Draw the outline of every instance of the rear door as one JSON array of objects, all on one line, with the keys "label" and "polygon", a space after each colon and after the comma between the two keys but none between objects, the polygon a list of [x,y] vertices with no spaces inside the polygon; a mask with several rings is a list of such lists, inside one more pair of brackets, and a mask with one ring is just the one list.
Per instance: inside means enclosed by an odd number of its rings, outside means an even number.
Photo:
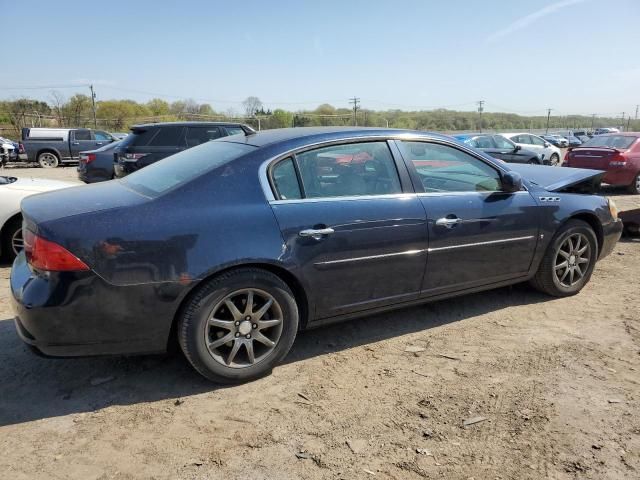
[{"label": "rear door", "polygon": [[96,148],[96,142],[90,129],[79,129],[70,131],[70,156],[73,158],[79,158],[79,152],[93,150]]},{"label": "rear door", "polygon": [[428,296],[490,284],[527,275],[537,243],[538,227],[538,211],[536,203],[528,192],[524,190],[514,193],[501,192],[501,174],[499,169],[482,158],[456,146],[443,143],[407,141],[396,141],[398,146],[413,176],[416,189],[423,190],[418,195],[426,211],[429,240],[427,266],[423,286],[423,294]]},{"label": "rear door", "polygon": [[163,125],[152,129],[151,135],[141,135],[131,146],[127,148],[127,153],[133,154],[130,161],[135,162],[135,170],[139,169],[186,149],[185,130],[185,126],[167,125]]},{"label": "rear door", "polygon": [[341,143],[307,150],[282,160],[270,168],[269,173],[276,199],[271,203],[285,241],[282,259],[296,269],[315,299],[313,318],[324,318],[415,299],[419,295],[425,266],[427,239],[425,211],[412,189],[406,168],[393,157],[387,141],[359,141],[354,143]]}]

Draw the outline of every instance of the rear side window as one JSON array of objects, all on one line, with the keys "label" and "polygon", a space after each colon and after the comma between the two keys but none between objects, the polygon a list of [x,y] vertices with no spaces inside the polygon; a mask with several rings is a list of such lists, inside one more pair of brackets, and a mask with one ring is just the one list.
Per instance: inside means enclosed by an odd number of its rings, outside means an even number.
[{"label": "rear side window", "polygon": [[88,130],[77,130],[74,132],[74,136],[75,140],[91,140],[91,132]]},{"label": "rear side window", "polygon": [[159,162],[156,162],[125,177],[122,182],[140,193],[154,197],[185,184],[202,175],[244,155],[252,151],[256,148],[248,145],[224,142],[209,142],[198,147],[192,148],[171,156]]},{"label": "rear side window", "polygon": [[222,134],[219,127],[212,126],[210,127],[188,127],[186,133],[186,143],[188,148],[190,148],[220,137],[222,136]]},{"label": "rear side window", "polygon": [[283,200],[298,199],[302,198],[300,187],[292,158],[288,158],[278,163],[273,169],[272,172],[273,185],[277,193],[278,198]]},{"label": "rear side window", "polygon": [[226,129],[228,135],[231,135],[244,134],[244,130],[240,127],[232,127],[228,126],[224,128]]},{"label": "rear side window", "polygon": [[160,128],[158,134],[154,136],[148,144],[148,146],[161,147],[181,147],[185,145],[183,134],[184,132],[184,127],[180,126],[169,126]]},{"label": "rear side window", "polygon": [[138,147],[142,146],[146,146],[150,141],[158,132],[158,128],[150,128],[143,130],[134,130],[132,134],[128,135],[123,141],[122,147],[123,146]]}]

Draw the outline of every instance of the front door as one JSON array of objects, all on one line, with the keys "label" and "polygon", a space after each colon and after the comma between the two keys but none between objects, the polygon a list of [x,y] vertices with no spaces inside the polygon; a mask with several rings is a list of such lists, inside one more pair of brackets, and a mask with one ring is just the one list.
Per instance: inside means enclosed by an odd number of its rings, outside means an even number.
[{"label": "front door", "polygon": [[77,129],[70,132],[71,137],[70,142],[70,153],[72,158],[79,158],[79,152],[94,150],[96,147],[96,143],[89,129]]},{"label": "front door", "polygon": [[536,204],[530,194],[524,190],[514,193],[501,192],[501,176],[498,168],[483,159],[453,145],[398,140],[397,144],[414,176],[417,187],[425,190],[418,195],[424,206],[427,217],[429,241],[427,265],[423,287],[423,295],[433,295],[485,285],[523,276],[529,271],[536,245],[538,232],[538,221]]},{"label": "front door", "polygon": [[419,295],[425,267],[427,236],[425,210],[411,188],[405,165],[395,161],[386,141],[373,141],[317,147],[281,160],[269,171],[277,200],[272,202],[272,207],[280,226],[285,243],[282,259],[297,273],[316,300],[312,317],[324,318],[414,299]]}]

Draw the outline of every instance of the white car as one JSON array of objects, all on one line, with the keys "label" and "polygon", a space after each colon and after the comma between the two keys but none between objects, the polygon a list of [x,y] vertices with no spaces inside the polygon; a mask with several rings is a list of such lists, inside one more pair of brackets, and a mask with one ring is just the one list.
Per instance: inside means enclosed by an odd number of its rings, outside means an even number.
[{"label": "white car", "polygon": [[509,139],[513,142],[525,149],[533,151],[541,155],[544,164],[549,165],[556,166],[560,164],[562,154],[559,148],[551,144],[542,138],[536,135],[528,133],[501,133],[500,135]]},{"label": "white car", "polygon": [[22,199],[33,194],[79,185],[75,183],[51,180],[31,178],[19,178],[7,176],[0,176],[0,256],[7,260],[11,261],[23,247],[22,228],[22,219],[20,207]]}]

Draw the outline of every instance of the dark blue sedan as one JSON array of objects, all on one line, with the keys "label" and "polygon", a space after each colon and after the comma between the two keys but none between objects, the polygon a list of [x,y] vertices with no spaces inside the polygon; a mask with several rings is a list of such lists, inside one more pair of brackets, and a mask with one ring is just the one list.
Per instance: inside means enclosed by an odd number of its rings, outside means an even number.
[{"label": "dark blue sedan", "polygon": [[524,281],[547,294],[560,297],[578,293],[589,280],[597,260],[611,253],[623,229],[612,202],[591,194],[598,186],[602,171],[505,164],[448,137],[421,132],[359,128],[297,128],[226,137],[179,153],[119,180],[29,197],[23,201],[25,251],[16,258],[10,278],[18,334],[26,343],[45,355],[62,356],[164,352],[176,340],[193,366],[207,378],[222,382],[246,381],[269,372],[289,351],[299,330],[334,321]]}]

